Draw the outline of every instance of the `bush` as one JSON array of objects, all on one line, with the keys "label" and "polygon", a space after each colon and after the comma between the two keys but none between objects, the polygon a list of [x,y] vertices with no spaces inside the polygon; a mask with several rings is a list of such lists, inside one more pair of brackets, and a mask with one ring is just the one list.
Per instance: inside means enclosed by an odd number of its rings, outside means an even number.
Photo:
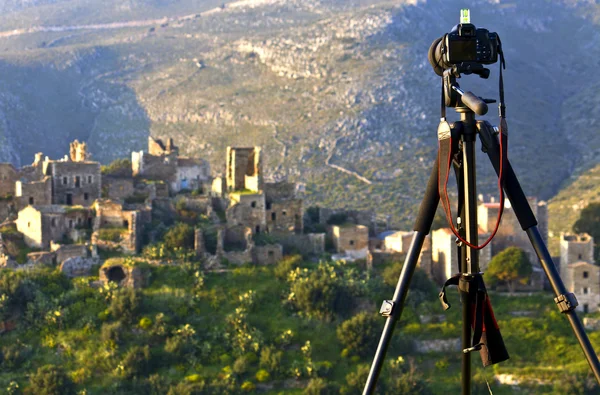
[{"label": "bush", "polygon": [[30,385],[28,389],[28,393],[38,395],[66,395],[75,394],[75,389],[73,383],[61,368],[53,365],[47,365],[39,368],[30,378]]},{"label": "bush", "polygon": [[108,310],[112,317],[118,320],[123,320],[128,323],[132,323],[140,307],[140,296],[136,290],[129,288],[121,288],[115,292],[109,306]]},{"label": "bush", "polygon": [[271,377],[268,371],[264,369],[262,369],[258,371],[255,376],[258,382],[262,383],[265,382],[269,381]]},{"label": "bush", "polygon": [[357,355],[361,357],[371,355],[376,348],[378,344],[379,339],[378,335],[381,329],[380,321],[376,315],[361,312],[348,320],[339,325],[336,332],[338,339],[351,355]]},{"label": "bush", "polygon": [[[274,375],[280,372],[283,356],[283,351],[277,350],[273,347],[266,347],[261,350],[260,361],[259,366],[267,372]],[[257,380],[262,381],[258,377],[258,372],[257,375]]]},{"label": "bush", "polygon": [[309,381],[307,386],[303,392],[304,395],[335,395],[339,393],[337,386],[333,383],[329,383],[322,378],[314,378]]},{"label": "bush", "polygon": [[112,342],[115,344],[119,344],[123,340],[122,336],[124,329],[122,323],[119,321],[112,323],[103,323],[101,330],[101,337],[102,341],[107,343]]},{"label": "bush", "polygon": [[151,319],[147,317],[143,317],[139,322],[139,327],[144,330],[147,330],[151,328],[153,323]]},{"label": "bush", "polygon": [[103,228],[98,230],[98,239],[109,242],[113,242],[117,243],[121,241],[121,236],[128,231],[126,228]]},{"label": "bush", "polygon": [[182,223],[178,223],[172,227],[165,233],[164,238],[165,246],[170,250],[174,250],[179,248],[183,248],[185,249],[194,247],[194,228],[188,224]]},{"label": "bush", "polygon": [[321,263],[317,269],[312,271],[296,269],[292,275],[290,288],[291,302],[301,314],[312,317],[324,320],[332,320],[336,315],[345,316],[351,311],[353,304],[353,298],[352,291],[349,284],[340,273],[337,273],[332,263]]},{"label": "bush", "polygon": [[358,394],[362,392],[370,370],[369,365],[362,365],[357,366],[356,370],[346,375],[346,384],[341,387],[340,394],[343,395]]},{"label": "bush", "polygon": [[119,370],[122,377],[129,379],[137,376],[144,375],[149,371],[150,365],[150,351],[149,346],[139,347],[141,346],[134,346],[128,350],[118,367]]},{"label": "bush", "polygon": [[245,381],[240,387],[242,391],[247,392],[251,392],[255,390],[256,388],[255,384],[249,381]]},{"label": "bush", "polygon": [[132,176],[132,162],[128,159],[117,159],[105,166],[101,166],[101,173],[104,175],[117,176],[128,177]]},{"label": "bush", "polygon": [[275,277],[283,281],[287,280],[288,274],[293,270],[300,266],[302,262],[302,257],[299,255],[288,256],[284,257],[281,261],[277,263],[274,269],[274,273]]}]

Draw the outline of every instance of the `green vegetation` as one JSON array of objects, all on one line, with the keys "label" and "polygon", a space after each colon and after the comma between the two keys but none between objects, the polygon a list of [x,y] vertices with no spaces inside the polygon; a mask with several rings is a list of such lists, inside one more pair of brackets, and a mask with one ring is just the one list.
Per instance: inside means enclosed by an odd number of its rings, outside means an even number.
[{"label": "green vegetation", "polygon": [[549,226],[549,230],[554,237],[550,238],[550,246],[554,254],[558,254],[559,250],[559,236],[561,232],[570,232],[574,231],[573,227],[581,215],[581,211],[586,207],[591,204],[600,202],[600,184],[598,181],[600,178],[600,163],[594,167],[568,180],[562,187],[559,193],[551,199],[548,206]]},{"label": "green vegetation", "polygon": [[582,210],[579,218],[573,226],[573,230],[578,233],[589,233],[594,239],[594,253],[595,259],[600,259],[600,202],[598,203],[593,203]]},{"label": "green vegetation", "polygon": [[122,236],[129,230],[126,228],[113,227],[115,228],[102,228],[98,230],[98,237],[100,240],[112,242],[120,242]]},{"label": "green vegetation", "polygon": [[132,176],[132,162],[128,159],[117,159],[109,164],[101,167],[101,171],[102,175],[122,177]]},{"label": "green vegetation", "polygon": [[[3,333],[0,351],[0,388],[9,393],[39,393],[144,394],[230,393],[353,394],[361,391],[384,320],[375,315],[379,301],[392,295],[394,282],[385,278],[402,264],[378,267],[368,274],[357,265],[328,262],[305,262],[299,257],[287,257],[275,267],[241,266],[222,272],[202,272],[197,264],[187,259],[176,265],[146,265],[142,259],[113,258],[106,264],[144,265],[149,272],[149,285],[141,290],[120,289],[113,283],[97,288],[90,285],[97,277],[68,279],[57,271],[48,269],[23,272],[0,270],[0,317],[14,329]],[[524,393],[548,394],[589,393],[598,390],[586,379],[589,369],[564,317],[554,307],[551,296],[545,293],[516,297],[493,293],[491,297],[499,324],[511,356],[510,360],[493,368],[483,369],[475,357],[473,365],[475,391],[486,393],[486,380],[491,383],[494,394],[513,394],[513,387],[494,384],[494,374],[511,374],[526,381],[534,378],[542,383],[521,384]],[[438,289],[417,271],[402,318],[398,325],[380,381],[379,394],[445,394],[459,392],[460,353],[415,354],[413,341],[432,341],[440,338],[459,339],[461,313],[457,295],[449,294],[453,308],[445,312],[446,322],[425,322],[419,317],[443,313],[436,295]],[[590,333],[594,347],[600,346],[600,336]],[[514,311],[527,311],[530,317],[512,316]]]},{"label": "green vegetation", "polygon": [[495,255],[489,263],[486,273],[486,279],[489,284],[493,286],[499,282],[506,284],[510,292],[513,293],[517,282],[524,284],[528,282],[532,272],[532,266],[525,252],[521,249],[517,247],[509,247]]}]

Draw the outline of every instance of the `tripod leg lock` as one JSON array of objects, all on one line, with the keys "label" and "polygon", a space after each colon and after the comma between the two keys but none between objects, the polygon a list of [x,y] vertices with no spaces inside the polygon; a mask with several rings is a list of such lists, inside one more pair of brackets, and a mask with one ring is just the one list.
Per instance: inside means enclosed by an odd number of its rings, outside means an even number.
[{"label": "tripod leg lock", "polygon": [[575,310],[578,305],[578,301],[573,293],[568,293],[557,296],[554,300],[558,307],[561,313],[566,313],[570,311]]},{"label": "tripod leg lock", "polygon": [[380,309],[380,313],[383,317],[387,317],[391,316],[394,309],[395,303],[391,300],[384,300]]}]

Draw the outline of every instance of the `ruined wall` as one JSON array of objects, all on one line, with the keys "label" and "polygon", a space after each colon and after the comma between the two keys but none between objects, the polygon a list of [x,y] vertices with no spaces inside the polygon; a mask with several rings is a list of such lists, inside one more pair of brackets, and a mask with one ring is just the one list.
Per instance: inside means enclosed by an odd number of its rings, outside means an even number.
[{"label": "ruined wall", "polygon": [[133,178],[127,177],[102,176],[102,197],[115,200],[122,200],[133,195],[135,191]]},{"label": "ruined wall", "polygon": [[78,140],[74,140],[70,145],[70,157],[71,161],[76,162],[84,162],[88,161],[91,157],[87,149],[87,144],[84,142],[79,142]]},{"label": "ruined wall", "polygon": [[253,250],[253,263],[260,265],[273,265],[279,262],[283,257],[283,247],[277,243],[272,245],[260,246],[255,246]]},{"label": "ruined wall", "polygon": [[446,228],[431,231],[432,247],[432,272],[434,281],[440,284],[453,275],[458,272],[458,261],[457,250],[454,236],[450,229]]},{"label": "ruined wall", "polygon": [[175,146],[173,138],[168,138],[164,140],[150,136],[148,138],[148,152],[152,155],[158,156],[174,154],[178,155],[179,151],[179,147]]},{"label": "ruined wall", "polygon": [[244,251],[250,248],[252,244],[252,232],[251,228],[239,225],[240,226],[229,227],[224,230],[223,238],[224,251]]},{"label": "ruined wall", "polygon": [[299,199],[294,199],[271,202],[267,202],[265,215],[267,228],[270,233],[302,233],[303,229],[303,201]]},{"label": "ruined wall", "polygon": [[101,197],[101,177],[100,164],[97,162],[81,162],[59,161],[52,161],[49,165],[51,169],[53,194],[53,204],[90,206],[95,200]]},{"label": "ruined wall", "polygon": [[560,241],[560,266],[562,267],[568,264],[579,262],[581,261],[589,263],[594,263],[594,242],[592,237],[587,234],[573,235],[575,234],[562,234]]},{"label": "ruined wall", "polygon": [[19,176],[17,171],[12,164],[8,163],[0,163],[0,197],[4,197],[8,195],[15,195],[15,183],[18,179]]},{"label": "ruined wall", "polygon": [[332,226],[332,234],[334,247],[337,253],[345,253],[351,251],[363,250],[368,248],[369,238],[369,231],[367,227],[362,225],[344,225],[338,226]]},{"label": "ruined wall", "polygon": [[132,159],[136,161],[135,166],[132,162],[132,166],[134,171],[134,176],[139,176],[151,180],[160,180],[165,182],[170,185],[176,182],[177,166],[177,160],[176,156],[155,156],[140,152],[138,156],[132,154]]},{"label": "ruined wall", "polygon": [[55,254],[51,252],[43,251],[41,252],[32,252],[27,254],[27,264],[34,266],[55,266]]},{"label": "ruined wall", "polygon": [[31,206],[29,206],[19,212],[16,222],[17,230],[23,234],[26,245],[33,248],[39,248],[43,247],[42,230],[42,214]]},{"label": "ruined wall", "polygon": [[89,249],[87,245],[81,244],[64,245],[53,243],[51,243],[50,248],[52,252],[54,252],[56,259],[56,263],[60,265],[68,259],[78,257],[88,257],[89,253]]},{"label": "ruined wall", "polygon": [[244,190],[248,190],[257,192],[262,190],[262,168],[261,151],[259,147],[245,148],[231,147],[227,147],[226,180],[227,191]]},{"label": "ruined wall", "polygon": [[145,278],[142,270],[138,267],[119,264],[104,264],[99,271],[99,280],[106,284],[114,278],[121,278],[121,273],[123,277],[119,282],[119,286],[134,288],[141,288],[145,283]]},{"label": "ruined wall", "polygon": [[341,209],[319,208],[319,224],[327,224],[330,219],[335,215],[342,215],[346,217],[346,223],[350,223],[365,226],[369,228],[369,233],[371,236],[375,236],[375,227],[374,225],[376,217],[375,213],[370,210],[353,210]]},{"label": "ruined wall", "polygon": [[253,233],[258,233],[266,231],[266,224],[265,213],[266,206],[264,196],[264,194],[257,194],[233,193],[229,195],[232,206],[226,210],[226,215],[227,223],[231,226],[241,225],[249,227],[252,229]]},{"label": "ruined wall", "polygon": [[102,200],[103,201],[97,201],[94,207],[96,211],[95,229],[110,227],[122,228],[120,227],[128,228],[129,224],[124,217],[123,206],[118,202]]},{"label": "ruined wall", "polygon": [[398,231],[390,235],[385,237],[384,242],[384,248],[386,251],[395,252],[405,253],[407,252],[413,237],[413,232]]},{"label": "ruined wall", "polygon": [[16,198],[7,198],[5,199],[0,199],[0,222],[2,222],[9,218],[14,218],[18,212],[18,204]]},{"label": "ruined wall", "polygon": [[265,197],[267,202],[272,202],[291,199],[296,199],[296,183],[291,182],[281,181],[282,182],[264,183],[263,189],[264,188]]},{"label": "ruined wall", "polygon": [[176,176],[175,191],[179,191],[184,189],[195,190],[199,190],[203,188],[205,182],[208,182],[210,178],[210,166],[208,162],[200,159],[183,158],[179,157],[177,161],[178,163]]},{"label": "ruined wall", "polygon": [[563,280],[568,291],[576,294],[579,304],[577,311],[583,311],[594,312],[600,310],[600,267],[586,262],[577,262],[579,263],[568,264],[566,268],[562,271],[564,273]]},{"label": "ruined wall", "polygon": [[16,181],[15,186],[16,199],[18,210],[31,204],[40,205],[47,205],[52,204],[52,178],[49,176],[45,176],[41,181]]},{"label": "ruined wall", "polygon": [[[492,242],[492,256],[511,246],[517,247],[525,251],[530,261],[535,265],[537,261],[537,256],[526,234],[522,229],[512,207],[505,205],[502,220],[495,237]],[[494,230],[498,213],[500,206],[498,202],[489,202],[478,205],[478,218],[479,226],[482,231],[489,234]],[[537,198],[529,198],[528,201],[534,215],[542,219],[544,225],[538,228],[544,240],[547,241],[547,210],[545,204],[538,204]],[[538,213],[542,213],[541,218]]]},{"label": "ruined wall", "polygon": [[311,233],[309,234],[300,234],[278,235],[277,239],[279,244],[283,246],[284,255],[298,253],[304,256],[317,255],[322,255],[325,251],[325,241],[326,233]]}]

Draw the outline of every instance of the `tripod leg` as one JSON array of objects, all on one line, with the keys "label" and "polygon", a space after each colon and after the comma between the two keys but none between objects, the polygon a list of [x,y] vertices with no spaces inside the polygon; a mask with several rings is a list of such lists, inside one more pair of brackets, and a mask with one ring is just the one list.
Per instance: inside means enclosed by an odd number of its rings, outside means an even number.
[{"label": "tripod leg", "polygon": [[413,274],[417,264],[425,238],[429,232],[436,212],[439,201],[438,186],[438,161],[436,158],[427,186],[424,198],[420,206],[417,218],[414,227],[415,232],[410,246],[394,293],[393,300],[389,301],[384,301],[381,312],[387,318],[365,386],[363,391],[363,395],[373,394],[380,373],[396,322],[400,318]]},{"label": "tripod leg", "polygon": [[[568,292],[554,264],[537,226],[537,221],[530,207],[526,197],[512,168],[507,160],[504,170],[505,174],[505,182],[504,189],[522,228],[527,234],[553,290],[556,296],[555,300],[561,312],[567,315],[573,331],[599,384],[600,382],[600,363],[581,322],[575,311],[577,304],[575,296]],[[500,165],[500,147],[497,139],[491,132],[489,127],[480,128],[481,139],[488,156],[496,172],[499,173]]]}]

